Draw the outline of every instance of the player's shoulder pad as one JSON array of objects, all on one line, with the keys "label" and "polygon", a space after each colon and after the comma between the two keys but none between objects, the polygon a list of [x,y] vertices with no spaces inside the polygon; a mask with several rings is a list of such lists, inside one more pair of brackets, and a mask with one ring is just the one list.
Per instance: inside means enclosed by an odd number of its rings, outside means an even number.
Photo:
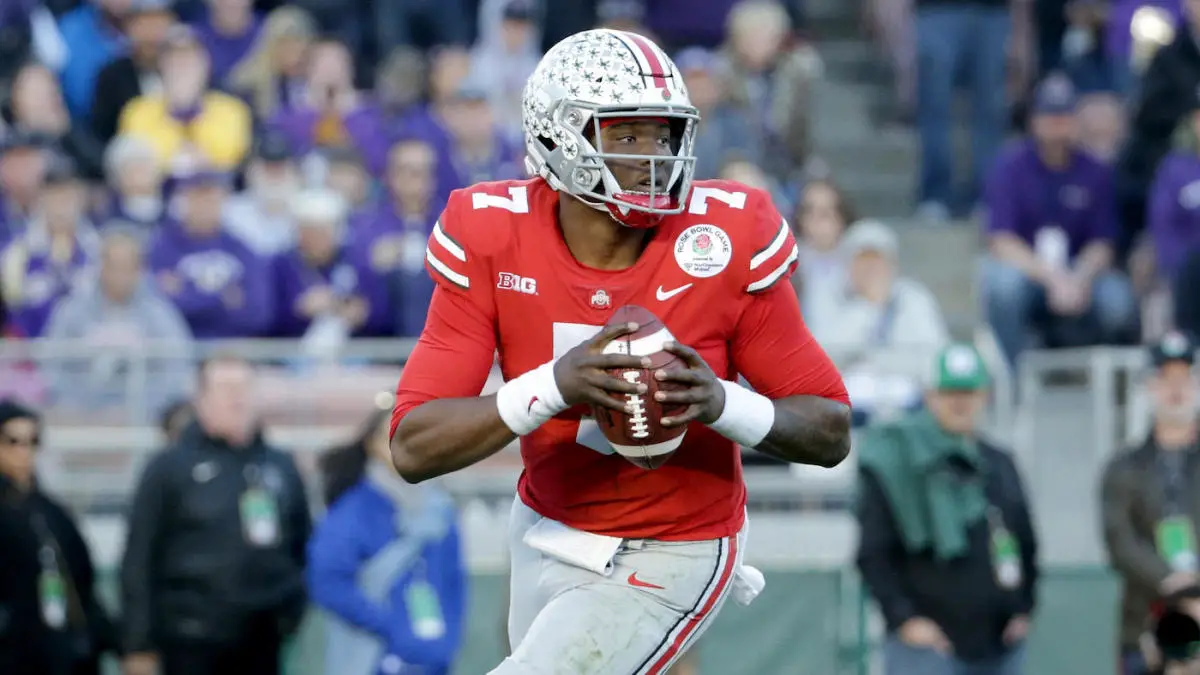
[{"label": "player's shoulder pad", "polygon": [[433,227],[426,250],[426,264],[435,281],[463,289],[470,289],[472,278],[487,273],[486,261],[511,243],[516,216],[530,212],[532,192],[538,187],[533,180],[483,182],[452,192],[440,217]]},{"label": "player's shoulder pad", "polygon": [[[765,292],[782,280],[788,280],[797,267],[798,247],[789,223],[777,210],[769,193],[764,190],[733,181],[697,181],[690,196],[689,211],[693,213],[703,210],[714,213],[714,218],[728,224],[735,242],[735,262],[745,274],[743,288],[744,292],[752,294]],[[710,206],[706,209],[698,205],[705,200]]]}]

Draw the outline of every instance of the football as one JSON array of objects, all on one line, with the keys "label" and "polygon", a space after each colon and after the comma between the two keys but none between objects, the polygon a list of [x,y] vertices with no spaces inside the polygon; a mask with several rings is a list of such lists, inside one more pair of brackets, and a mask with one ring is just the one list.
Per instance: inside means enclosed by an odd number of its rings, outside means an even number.
[{"label": "football", "polygon": [[682,365],[682,361],[672,353],[663,350],[663,343],[674,339],[663,323],[647,309],[632,304],[617,309],[609,320],[608,325],[633,322],[639,325],[638,331],[614,340],[605,347],[605,353],[617,353],[651,357],[651,367],[646,369],[619,369],[609,371],[612,376],[632,382],[647,384],[648,392],[643,395],[633,394],[623,395],[629,409],[625,413],[593,405],[593,415],[603,433],[616,452],[637,466],[647,469],[655,469],[666,463],[682,443],[687,426],[664,428],[659,423],[663,417],[682,413],[688,406],[676,405],[663,406],[653,398],[656,391],[686,388],[686,385],[660,382],[653,377],[655,370]]}]

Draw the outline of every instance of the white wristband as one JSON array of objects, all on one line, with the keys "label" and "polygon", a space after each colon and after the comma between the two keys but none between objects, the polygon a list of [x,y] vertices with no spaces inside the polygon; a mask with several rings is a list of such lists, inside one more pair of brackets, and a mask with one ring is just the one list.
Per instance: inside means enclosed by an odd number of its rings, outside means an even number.
[{"label": "white wristband", "polygon": [[755,448],[765,439],[774,424],[775,416],[774,403],[768,398],[734,382],[721,379],[720,383],[725,391],[725,407],[719,418],[710,425],[713,430],[744,447]]},{"label": "white wristband", "polygon": [[552,360],[502,385],[496,392],[496,398],[499,414],[507,426],[518,436],[523,436],[532,432],[554,416],[568,408],[558,388],[554,373],[555,361]]}]

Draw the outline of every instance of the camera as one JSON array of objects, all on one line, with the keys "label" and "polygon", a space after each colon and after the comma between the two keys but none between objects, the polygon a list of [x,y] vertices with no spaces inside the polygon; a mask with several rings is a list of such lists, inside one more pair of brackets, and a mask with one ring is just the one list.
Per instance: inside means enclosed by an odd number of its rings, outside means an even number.
[{"label": "camera", "polygon": [[1154,622],[1152,633],[1154,644],[1161,658],[1162,668],[1161,673],[1193,673],[1195,668],[1200,668],[1200,586],[1183,589],[1165,598],[1163,608]]}]

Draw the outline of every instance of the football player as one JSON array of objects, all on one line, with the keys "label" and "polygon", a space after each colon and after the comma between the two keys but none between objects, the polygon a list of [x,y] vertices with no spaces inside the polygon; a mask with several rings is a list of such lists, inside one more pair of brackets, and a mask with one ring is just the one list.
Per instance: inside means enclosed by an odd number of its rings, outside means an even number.
[{"label": "football player", "polygon": [[[709,625],[730,593],[745,603],[761,589],[761,575],[742,565],[746,518],[739,445],[786,461],[832,467],[849,453],[850,408],[840,374],[803,324],[796,294],[788,282],[798,258],[793,235],[765,192],[727,181],[693,181],[693,145],[698,117],[675,65],[656,44],[634,33],[594,29],[567,38],[547,52],[523,92],[523,120],[531,179],[481,184],[453,193],[427,244],[426,265],[437,284],[424,330],[402,374],[391,428],[395,467],[410,482],[433,478],[477,463],[519,438],[524,465],[511,518],[510,656],[491,673],[498,675],[664,674]],[[607,369],[648,367],[648,358],[601,353],[608,342],[637,328],[631,325],[603,328],[615,307],[641,304],[660,317],[675,338],[666,346],[687,365],[654,375],[687,387],[657,394],[661,402],[686,405],[686,412],[662,420],[663,426],[689,425],[676,455],[657,470],[643,470],[615,454],[588,413],[594,405],[623,410],[622,396],[647,390],[606,374]],[[505,383],[495,395],[479,396],[497,353]],[[739,373],[754,389],[738,386]]]}]

